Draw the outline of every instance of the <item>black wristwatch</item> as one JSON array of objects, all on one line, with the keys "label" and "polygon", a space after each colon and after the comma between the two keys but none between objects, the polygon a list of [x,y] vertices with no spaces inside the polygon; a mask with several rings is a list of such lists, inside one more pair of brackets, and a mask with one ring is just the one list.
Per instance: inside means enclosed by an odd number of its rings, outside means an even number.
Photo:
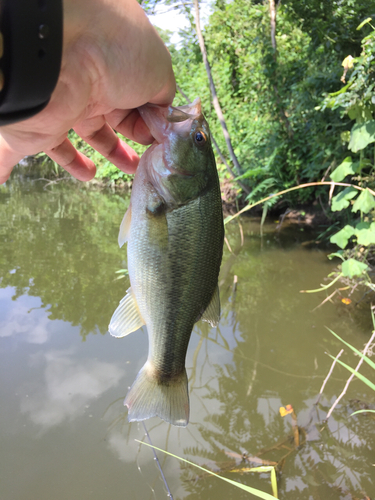
[{"label": "black wristwatch", "polygon": [[32,117],[43,109],[48,103],[57,82],[61,65],[63,30],[63,17],[62,0],[0,0],[0,126],[6,125]]}]

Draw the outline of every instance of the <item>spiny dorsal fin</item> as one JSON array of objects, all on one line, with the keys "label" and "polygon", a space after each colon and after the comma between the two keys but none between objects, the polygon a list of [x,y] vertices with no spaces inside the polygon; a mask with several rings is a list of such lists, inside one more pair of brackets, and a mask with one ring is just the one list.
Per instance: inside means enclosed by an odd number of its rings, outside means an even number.
[{"label": "spiny dorsal fin", "polygon": [[137,303],[130,287],[122,300],[113,315],[110,322],[109,331],[112,336],[119,338],[123,337],[143,326],[145,323],[140,314]]},{"label": "spiny dorsal fin", "polygon": [[210,302],[207,308],[204,312],[201,318],[202,321],[205,321],[210,323],[212,327],[216,327],[218,325],[220,318],[220,303],[219,290],[218,286],[217,286]]},{"label": "spiny dorsal fin", "polygon": [[121,223],[118,237],[118,241],[120,248],[122,247],[125,242],[127,242],[130,228],[131,220],[131,203],[125,213],[125,214]]}]

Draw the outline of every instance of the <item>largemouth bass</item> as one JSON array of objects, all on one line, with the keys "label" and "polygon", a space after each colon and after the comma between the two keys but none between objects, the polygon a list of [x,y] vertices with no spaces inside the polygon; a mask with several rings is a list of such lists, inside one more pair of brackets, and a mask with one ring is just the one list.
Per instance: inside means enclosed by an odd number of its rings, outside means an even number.
[{"label": "largemouth bass", "polygon": [[127,241],[128,267],[131,286],[112,317],[109,327],[112,336],[122,337],[146,324],[149,338],[148,358],[123,402],[128,408],[128,421],[138,421],[157,416],[174,425],[186,426],[189,419],[189,400],[185,358],[193,326],[200,318],[216,327],[220,316],[220,304],[218,288],[218,277],[222,256],[224,233],[220,188],[208,125],[202,113],[200,100],[196,99],[191,105],[166,108],[154,105],[146,105],[138,109],[156,141],[143,154],[134,178],[130,204],[120,227],[119,240],[120,247]]}]

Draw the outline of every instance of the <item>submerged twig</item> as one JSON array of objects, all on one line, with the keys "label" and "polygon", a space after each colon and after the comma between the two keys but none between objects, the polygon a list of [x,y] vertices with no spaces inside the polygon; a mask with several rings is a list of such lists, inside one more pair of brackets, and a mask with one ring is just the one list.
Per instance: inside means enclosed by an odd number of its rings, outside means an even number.
[{"label": "submerged twig", "polygon": [[323,382],[322,386],[321,387],[317,401],[316,400],[315,404],[316,406],[319,402],[325,386],[329,378],[333,371],[333,370],[338,358],[339,358],[344,351],[342,348],[334,360],[328,373],[327,376]]},{"label": "submerged twig", "polygon": [[[325,420],[327,421],[338,403],[346,393],[347,390],[351,382],[355,376],[355,373],[358,372],[358,371],[364,360],[364,358],[361,358],[357,365],[355,369],[355,372],[351,374],[351,375],[347,381],[344,388],[342,392],[333,404],[328,413]],[[367,343],[363,351],[363,355],[366,355],[375,337],[375,330],[374,330],[369,341]]]},{"label": "submerged twig", "polygon": [[233,252],[228,240],[226,236],[225,235],[224,240],[231,254],[235,255],[234,252]]},{"label": "submerged twig", "polygon": [[[257,373],[257,368],[258,362],[256,359],[254,362],[254,366],[252,375],[247,392],[247,397],[249,397],[252,391],[253,386]],[[256,351],[255,355],[257,359],[259,356],[259,352],[260,348],[259,343],[259,338],[257,334],[256,337]]]},{"label": "submerged twig", "polygon": [[146,427],[144,421],[142,421],[145,433],[148,439],[153,451],[155,461],[156,461],[158,467],[165,486],[167,490],[168,496],[171,500],[173,500],[173,497],[165,477],[159,461],[154,447],[151,440],[150,436]]},{"label": "submerged twig", "polygon": [[288,208],[285,212],[281,217],[279,222],[276,227],[276,230],[279,231],[280,231],[285,218],[285,217],[292,211]]},{"label": "submerged twig", "polygon": [[324,299],[319,305],[315,307],[312,311],[313,312],[317,309],[319,308],[332,298],[336,294],[338,290],[336,290],[338,289],[334,290],[334,292]]},{"label": "submerged twig", "polygon": [[299,432],[299,428],[297,418],[297,416],[293,408],[292,415],[292,426],[294,439],[294,443],[296,448],[300,445]]}]

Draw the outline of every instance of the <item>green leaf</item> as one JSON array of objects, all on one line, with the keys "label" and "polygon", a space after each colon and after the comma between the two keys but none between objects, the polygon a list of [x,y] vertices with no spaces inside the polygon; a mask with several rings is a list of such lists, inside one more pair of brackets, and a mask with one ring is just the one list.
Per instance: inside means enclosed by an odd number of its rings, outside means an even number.
[{"label": "green leaf", "polygon": [[355,104],[348,108],[347,112],[351,120],[355,120],[360,117],[361,117],[362,113],[362,109],[361,105]]},{"label": "green leaf", "polygon": [[347,245],[350,238],[354,235],[355,235],[355,228],[349,225],[347,225],[343,228],[337,233],[330,238],[330,242],[336,244],[341,248],[344,249]]},{"label": "green leaf", "polygon": [[370,17],[366,19],[361,23],[360,23],[356,29],[356,30],[360,30],[363,26],[370,22],[373,19]]},{"label": "green leaf", "polygon": [[351,151],[356,152],[365,148],[369,144],[375,141],[375,120],[374,120],[363,123],[354,125],[351,131],[351,136],[350,141],[348,146]]},{"label": "green leaf", "polygon": [[358,194],[358,190],[352,187],[347,187],[342,191],[332,198],[332,202],[331,209],[333,211],[340,211],[346,208],[350,205],[350,200],[352,199]]},{"label": "green leaf", "polygon": [[330,355],[330,356],[332,359],[336,359],[338,363],[345,367],[346,369],[352,373],[358,378],[362,381],[369,387],[373,390],[375,391],[375,386],[371,381],[348,365],[340,360],[341,359],[334,358],[334,357]]},{"label": "green leaf", "polygon": [[360,351],[354,347],[349,343],[345,341],[337,334],[332,330],[331,329],[326,327],[335,337],[348,347],[359,356],[363,358],[366,363],[372,368],[375,370],[375,364],[370,358],[365,355]]},{"label": "green leaf", "polygon": [[343,275],[348,277],[351,278],[362,275],[368,268],[368,265],[359,261],[355,259],[351,258],[342,263],[342,271]]},{"label": "green leaf", "polygon": [[359,210],[364,213],[369,213],[374,207],[375,209],[375,200],[373,196],[367,188],[366,190],[362,191],[360,195],[355,202],[352,208],[352,212],[356,212]]},{"label": "green leaf", "polygon": [[375,410],[366,409],[368,410],[363,409],[365,410],[359,410],[355,412],[350,415],[351,416],[361,413],[375,413]]},{"label": "green leaf", "polygon": [[194,463],[180,457],[157,447],[141,441],[137,439],[134,440],[139,443],[147,446],[164,453],[178,459],[210,474],[220,479],[248,492],[257,497],[266,500],[275,500],[275,497],[267,493],[262,491],[245,485],[229,479],[224,477]]},{"label": "green leaf", "polygon": [[371,225],[367,222],[360,222],[356,227],[356,232],[357,240],[358,244],[362,245],[367,246],[371,244],[375,244],[375,222],[372,222]]},{"label": "green leaf", "polygon": [[345,93],[352,84],[352,82],[350,82],[340,89],[340,90],[333,93],[329,93],[329,96],[334,97],[335,97],[343,93]]},{"label": "green leaf", "polygon": [[334,171],[331,175],[331,179],[335,182],[340,182],[348,175],[352,175],[356,173],[356,170],[358,166],[358,162],[353,162],[351,157],[349,155]]},{"label": "green leaf", "polygon": [[336,257],[337,257],[344,261],[343,252],[343,250],[341,250],[330,254],[327,256],[329,260],[331,260]]}]

